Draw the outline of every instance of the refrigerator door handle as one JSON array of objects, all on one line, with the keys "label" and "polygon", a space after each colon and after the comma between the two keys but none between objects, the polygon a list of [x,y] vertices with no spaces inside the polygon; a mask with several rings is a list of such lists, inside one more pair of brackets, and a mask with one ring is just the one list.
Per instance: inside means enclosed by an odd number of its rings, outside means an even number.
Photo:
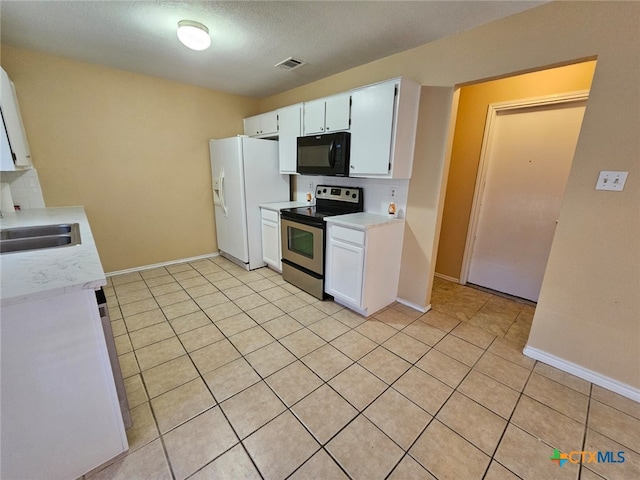
[{"label": "refrigerator door handle", "polygon": [[221,168],[220,176],[219,181],[219,187],[221,204],[225,217],[227,217],[227,210],[226,203],[224,195],[224,181],[225,177],[223,168]]}]

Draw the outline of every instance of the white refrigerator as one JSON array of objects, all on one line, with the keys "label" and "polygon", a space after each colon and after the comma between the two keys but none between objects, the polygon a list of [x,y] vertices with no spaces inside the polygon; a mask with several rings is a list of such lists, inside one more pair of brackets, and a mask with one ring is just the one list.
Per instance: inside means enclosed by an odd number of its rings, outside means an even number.
[{"label": "white refrigerator", "polygon": [[290,196],[289,187],[289,176],[279,174],[278,141],[258,139],[243,136],[229,138],[209,141],[213,186],[214,208],[218,248],[222,255],[249,270],[264,266],[261,241],[261,222],[259,205],[263,203],[288,201]]}]

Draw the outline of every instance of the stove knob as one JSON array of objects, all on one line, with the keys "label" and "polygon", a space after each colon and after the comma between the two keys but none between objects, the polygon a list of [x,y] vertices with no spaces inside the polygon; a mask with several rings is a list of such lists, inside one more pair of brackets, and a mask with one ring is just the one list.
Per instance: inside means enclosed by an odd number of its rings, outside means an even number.
[{"label": "stove knob", "polygon": [[352,195],[352,199],[353,197],[354,199],[357,197],[356,193],[353,193]]},{"label": "stove knob", "polygon": [[348,190],[345,192],[346,196],[349,196],[350,194],[350,193]]},{"label": "stove knob", "polygon": [[323,193],[326,193],[327,191],[327,190],[325,187],[323,190]]}]

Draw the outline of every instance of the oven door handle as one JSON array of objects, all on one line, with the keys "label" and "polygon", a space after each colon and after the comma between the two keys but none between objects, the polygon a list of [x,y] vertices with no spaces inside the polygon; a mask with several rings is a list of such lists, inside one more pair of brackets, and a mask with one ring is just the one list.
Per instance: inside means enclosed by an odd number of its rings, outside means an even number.
[{"label": "oven door handle", "polygon": [[324,221],[321,223],[317,220],[313,218],[309,219],[299,216],[288,216],[285,212],[281,212],[281,220],[287,221],[300,224],[319,229],[323,229],[324,225]]}]

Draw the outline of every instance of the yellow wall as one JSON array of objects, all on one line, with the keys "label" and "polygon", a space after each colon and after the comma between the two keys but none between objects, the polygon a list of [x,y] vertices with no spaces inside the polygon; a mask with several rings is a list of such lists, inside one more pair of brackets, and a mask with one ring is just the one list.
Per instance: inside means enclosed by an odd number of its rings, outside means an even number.
[{"label": "yellow wall", "polygon": [[217,252],[208,148],[208,138],[221,138],[242,133],[242,119],[257,112],[257,100],[222,93],[165,80],[2,45],[2,65],[15,84],[35,166],[38,171],[46,206],[85,205],[105,272],[113,271]]},{"label": "yellow wall", "polygon": [[462,263],[483,139],[488,104],[590,89],[596,62],[590,61],[582,63],[461,87],[459,102],[443,215],[440,238],[435,271],[446,276],[459,279],[461,274]]},{"label": "yellow wall", "polygon": [[[528,346],[636,388],[640,388],[640,228],[639,210],[640,202],[640,59],[637,54],[640,43],[640,2],[551,2],[528,11],[406,51],[263,100],[259,105],[262,111],[398,76],[407,76],[424,85],[452,86],[562,65],[596,57],[598,62],[583,123],[547,268]],[[401,289],[399,294],[418,304],[429,301],[430,293],[427,277],[434,267],[403,260],[401,285],[426,284],[426,291],[418,293]],[[594,191],[599,170],[629,170],[626,189],[619,193]],[[429,207],[430,199],[441,194],[424,188],[417,191],[412,181],[407,216],[407,229],[413,228],[411,218],[427,218],[419,214]],[[432,238],[418,238],[416,248],[426,254],[437,241]],[[424,230],[438,235],[441,216]],[[440,175],[447,173],[446,149],[442,149]],[[425,159],[417,150],[413,168],[418,170]],[[440,131],[445,132],[450,116],[443,116]],[[442,188],[445,179],[439,184],[432,178],[429,187]]]}]

